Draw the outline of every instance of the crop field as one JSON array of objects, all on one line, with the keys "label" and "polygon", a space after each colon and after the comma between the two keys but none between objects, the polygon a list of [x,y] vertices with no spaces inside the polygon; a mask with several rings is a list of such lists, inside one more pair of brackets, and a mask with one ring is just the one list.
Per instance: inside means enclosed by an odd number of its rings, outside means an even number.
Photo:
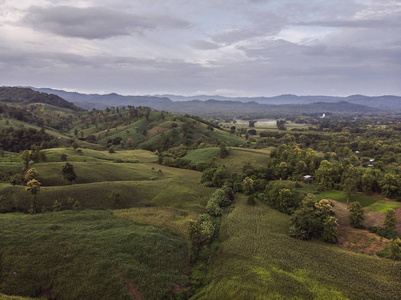
[{"label": "crop field", "polygon": [[0,287],[3,293],[34,297],[39,296],[56,297],[62,299],[130,299],[161,299],[172,294],[173,288],[186,285],[188,281],[189,267],[186,241],[164,230],[150,226],[141,226],[120,218],[116,218],[106,211],[64,211],[35,215],[9,214],[0,214],[0,228],[2,256],[0,269],[1,277]]},{"label": "crop field", "polygon": [[[79,184],[86,183],[112,181],[138,181],[163,178],[163,174],[161,174],[155,169],[152,170],[152,166],[147,164],[110,163],[108,162],[74,162],[73,164],[75,172],[77,176],[75,183]],[[40,163],[33,166],[39,171],[39,181],[45,186],[65,185],[66,183],[61,174],[61,170],[64,163]],[[169,174],[167,171],[165,175]]]},{"label": "crop field", "polygon": [[153,162],[157,160],[157,156],[153,153],[149,151],[143,150],[120,150],[112,154],[107,151],[101,151],[86,149],[81,149],[78,153],[78,151],[71,148],[52,148],[44,151],[49,162],[61,162],[61,154],[67,154],[67,161],[78,161],[82,162],[87,161],[112,161],[121,160],[125,162]]},{"label": "crop field", "polygon": [[401,273],[401,263],[360,254],[352,253],[339,248],[335,245],[326,244],[319,241],[302,241],[291,238],[288,234],[289,216],[271,209],[264,205],[259,203],[255,206],[246,206],[246,198],[242,197],[234,203],[231,211],[223,215],[220,231],[220,246],[217,252],[216,260],[213,271],[213,278],[208,286],[198,293],[193,299],[264,299],[268,298],[277,299],[289,298],[314,299],[398,299],[401,292],[401,284],[399,280]]},{"label": "crop field", "polygon": [[[39,208],[43,206],[50,211],[56,199],[62,203],[62,209],[67,207],[67,201],[69,197],[79,202],[84,209],[110,209],[136,207],[147,205],[156,206],[166,206],[197,211],[202,211],[208,199],[215,189],[200,186],[201,173],[195,171],[168,167],[150,163],[114,163],[103,161],[94,162],[72,162],[77,176],[75,183],[68,186],[61,175],[62,162],[33,164],[39,173],[39,181],[43,184],[37,196]],[[25,186],[17,186],[13,187],[9,184],[1,184],[0,189],[0,195],[4,195],[5,199],[3,204],[5,211],[16,210],[28,211],[30,203],[31,194],[25,190]],[[149,151],[139,150],[126,153],[135,154],[142,160],[153,159],[153,156],[148,155]],[[119,194],[118,204],[113,198],[113,194]]]}]

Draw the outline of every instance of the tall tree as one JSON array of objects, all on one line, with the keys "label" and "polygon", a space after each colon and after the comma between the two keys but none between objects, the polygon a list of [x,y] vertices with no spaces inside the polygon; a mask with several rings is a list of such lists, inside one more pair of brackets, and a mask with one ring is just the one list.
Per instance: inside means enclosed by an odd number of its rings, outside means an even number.
[{"label": "tall tree", "polygon": [[364,212],[360,203],[356,201],[354,202],[352,202],[350,208],[349,218],[351,226],[355,228],[360,228],[363,226],[363,222],[365,218]]},{"label": "tall tree", "polygon": [[387,211],[383,224],[386,231],[395,231],[395,230],[397,223],[397,217],[394,209],[391,209]]},{"label": "tall tree", "polygon": [[62,170],[61,172],[64,179],[70,184],[72,184],[72,183],[76,178],[77,177],[75,172],[74,169],[73,165],[67,162],[62,168]]}]

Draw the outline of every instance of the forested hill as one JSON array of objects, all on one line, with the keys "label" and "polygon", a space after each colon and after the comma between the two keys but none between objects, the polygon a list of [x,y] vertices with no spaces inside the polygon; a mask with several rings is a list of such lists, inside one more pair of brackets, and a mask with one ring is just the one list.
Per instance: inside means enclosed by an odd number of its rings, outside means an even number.
[{"label": "forested hill", "polygon": [[340,115],[360,115],[376,113],[381,109],[366,106],[361,104],[351,103],[340,98],[335,102],[327,102],[318,97],[315,101],[317,103],[296,102],[292,104],[269,104],[252,101],[245,102],[229,100],[207,100],[173,101],[165,97],[162,98],[153,96],[124,96],[113,93],[105,95],[72,93],[58,90],[46,89],[37,89],[37,90],[50,93],[54,93],[79,106],[88,109],[103,109],[107,107],[140,106],[147,106],[153,109],[169,111],[169,112],[183,114],[190,114],[208,118],[235,117],[255,118],[274,117],[283,117],[304,114],[317,114],[330,113]]},{"label": "forested hill", "polygon": [[25,104],[38,103],[43,103],[52,105],[58,107],[63,108],[67,108],[73,110],[83,110],[80,108],[58,96],[54,94],[51,94],[35,91],[29,88],[13,87],[0,87],[0,102],[11,103]]}]

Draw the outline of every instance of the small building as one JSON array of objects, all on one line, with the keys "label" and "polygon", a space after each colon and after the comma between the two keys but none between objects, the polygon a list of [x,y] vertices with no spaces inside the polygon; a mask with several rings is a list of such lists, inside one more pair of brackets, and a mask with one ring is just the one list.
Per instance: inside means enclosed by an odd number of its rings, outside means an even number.
[{"label": "small building", "polygon": [[307,175],[303,176],[303,181],[307,183],[311,183],[315,180],[314,179],[311,175]]}]

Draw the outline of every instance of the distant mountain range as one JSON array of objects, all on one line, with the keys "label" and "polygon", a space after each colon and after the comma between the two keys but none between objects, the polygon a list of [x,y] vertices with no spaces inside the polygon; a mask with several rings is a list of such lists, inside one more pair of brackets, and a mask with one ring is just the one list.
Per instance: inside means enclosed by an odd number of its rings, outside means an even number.
[{"label": "distant mountain range", "polygon": [[342,114],[350,114],[355,113],[360,114],[373,113],[383,111],[389,111],[396,112],[401,111],[401,97],[389,95],[371,97],[362,95],[354,95],[346,97],[324,96],[299,96],[290,94],[271,97],[231,97],[200,95],[192,97],[172,95],[136,96],[125,96],[114,93],[101,95],[99,94],[85,94],[45,88],[31,88],[37,91],[57,95],[66,100],[71,102],[80,107],[87,109],[102,109],[112,106],[147,106],[157,110],[164,110],[176,113],[187,113],[199,115],[204,117],[215,116],[250,115],[283,112],[286,114],[301,113],[313,113],[328,112]]}]

